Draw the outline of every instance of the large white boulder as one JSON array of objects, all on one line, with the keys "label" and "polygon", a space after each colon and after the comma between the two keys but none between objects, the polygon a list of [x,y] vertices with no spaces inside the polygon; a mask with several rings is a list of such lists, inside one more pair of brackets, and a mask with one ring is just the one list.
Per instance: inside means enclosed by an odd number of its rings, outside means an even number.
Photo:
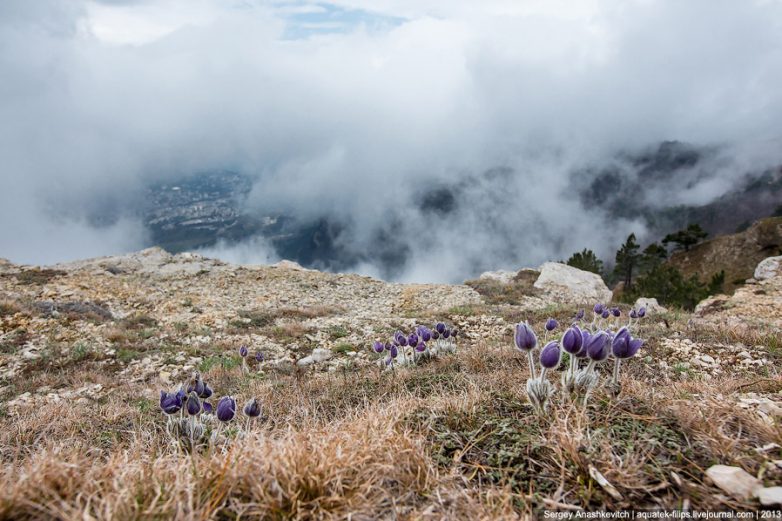
[{"label": "large white boulder", "polygon": [[611,301],[612,294],[600,276],[594,273],[581,270],[565,264],[553,262],[547,262],[539,267],[540,275],[534,283],[534,287],[541,290],[547,298],[558,302],[577,303],[607,303]]},{"label": "large white boulder", "polygon": [[774,257],[769,257],[760,262],[757,266],[754,273],[754,278],[757,280],[766,280],[778,276],[782,274],[782,256],[776,256]]}]

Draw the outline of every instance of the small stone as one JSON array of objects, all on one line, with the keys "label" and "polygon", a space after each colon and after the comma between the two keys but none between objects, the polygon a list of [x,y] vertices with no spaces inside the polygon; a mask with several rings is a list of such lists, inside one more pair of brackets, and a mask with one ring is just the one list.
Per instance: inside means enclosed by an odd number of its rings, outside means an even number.
[{"label": "small stone", "polygon": [[782,504],[782,487],[778,486],[766,487],[755,490],[755,495],[763,506],[767,506],[778,505]]},{"label": "small stone", "polygon": [[746,499],[751,498],[755,490],[761,487],[761,481],[740,468],[731,466],[721,465],[715,465],[706,470],[706,475],[714,484],[725,492],[737,498]]},{"label": "small stone", "polygon": [[708,364],[715,364],[716,362],[714,358],[709,355],[703,355],[700,357],[702,361],[706,362]]}]

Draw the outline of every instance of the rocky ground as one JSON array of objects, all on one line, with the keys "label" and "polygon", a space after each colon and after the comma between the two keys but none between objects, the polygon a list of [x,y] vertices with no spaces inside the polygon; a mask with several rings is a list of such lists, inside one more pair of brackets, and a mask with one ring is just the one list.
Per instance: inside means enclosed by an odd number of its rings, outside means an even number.
[{"label": "rocky ground", "polygon": [[[548,262],[538,271],[496,272],[468,285],[396,284],[356,275],[320,273],[286,262],[271,266],[236,266],[190,254],[170,255],[156,248],[125,256],[101,258],[48,267],[28,267],[0,261],[0,421],[6,426],[2,455],[9,480],[35,457],[46,428],[30,419],[60,406],[75,412],[109,404],[149,404],[123,432],[141,432],[154,420],[158,390],[175,388],[194,370],[243,390],[248,385],[274,402],[307,384],[332,396],[338,389],[383,376],[370,346],[374,339],[386,340],[394,331],[443,320],[461,331],[454,365],[402,369],[393,386],[416,396],[422,384],[416,371],[430,376],[439,367],[436,388],[438,404],[454,408],[450,401],[492,388],[489,367],[496,362],[477,362],[477,355],[497,361],[496,377],[511,387],[496,390],[511,408],[526,407],[522,390],[525,370],[511,347],[513,324],[528,319],[538,328],[549,315],[567,324],[582,302],[611,296],[591,275]],[[638,487],[667,489],[642,494],[645,504],[671,507],[725,505],[736,508],[757,508],[758,499],[733,496],[705,473],[707,465],[722,464],[743,467],[769,486],[780,483],[782,400],[779,366],[782,354],[782,271],[768,262],[760,274],[733,295],[708,298],[693,314],[660,310],[650,313],[640,330],[647,343],[627,374],[640,403],[658,396],[672,411],[665,421],[683,425],[689,422],[676,415],[684,400],[706,418],[720,410],[733,423],[725,438],[734,440],[734,449],[719,450],[702,440],[690,456],[698,464],[684,476],[672,467],[652,481],[646,474]],[[518,480],[473,481],[474,473],[492,475],[491,468],[449,468],[448,480],[459,478],[483,491],[455,510],[410,502],[405,515],[420,518],[429,506],[433,517],[447,511],[456,516],[511,516],[545,507],[580,508],[624,504],[607,492],[589,498],[546,489],[532,495],[518,489]],[[623,480],[624,464],[611,459],[617,467],[608,476],[620,488],[620,496],[633,497],[633,481]],[[139,442],[109,432],[108,457]],[[340,517],[346,510],[312,510],[288,510],[290,517]],[[250,384],[242,383],[238,348],[247,345]],[[0,502],[0,512],[15,512],[20,491]],[[92,437],[68,424],[66,439],[87,442]],[[684,441],[705,433],[668,426]],[[417,420],[393,418],[426,439]],[[481,487],[490,486],[493,493],[512,499],[491,503]],[[292,410],[278,417],[278,429],[298,413]],[[473,442],[448,439],[466,453]],[[427,451],[444,441],[422,444],[427,458],[438,459]],[[345,408],[360,416],[363,407],[352,402]],[[585,465],[578,480],[595,478]],[[689,479],[699,491],[674,482]],[[427,423],[430,434],[443,427]],[[392,515],[385,502],[383,518]],[[449,481],[449,494],[459,488]],[[476,404],[488,397],[476,394]]]}]

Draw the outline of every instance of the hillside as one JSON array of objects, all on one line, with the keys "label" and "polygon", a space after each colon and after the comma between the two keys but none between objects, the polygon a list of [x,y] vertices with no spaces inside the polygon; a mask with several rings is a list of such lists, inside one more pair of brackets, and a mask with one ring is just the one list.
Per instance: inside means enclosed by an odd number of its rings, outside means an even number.
[{"label": "hillside", "polygon": [[[529,375],[525,359],[513,346],[514,323],[527,319],[543,340],[543,323],[552,315],[561,323],[549,336],[560,334],[582,305],[567,302],[562,287],[548,293],[538,277],[535,294],[486,299],[467,285],[395,284],[356,275],[321,273],[285,261],[273,266],[237,266],[187,253],[174,256],[155,248],[132,254],[39,268],[0,262],[0,455],[3,460],[0,519],[79,518],[150,519],[196,518],[335,519],[495,519],[540,518],[544,509],[576,510],[610,508],[758,509],[761,502],[705,475],[713,464],[741,467],[767,488],[782,484],[781,322],[766,317],[782,315],[782,272],[694,315],[674,313],[646,316],[632,332],[646,341],[639,355],[622,365],[622,392],[616,399],[602,384],[583,407],[556,393],[547,414],[535,415],[523,387]],[[160,390],[173,391],[196,369],[218,396],[234,395],[240,405],[255,396],[263,408],[257,420],[238,419],[213,431],[216,441],[191,454],[170,436],[172,422],[158,408]],[[373,340],[386,341],[394,331],[439,321],[459,330],[455,352],[383,372],[370,348]],[[762,298],[763,318],[750,328],[737,328]],[[244,344],[250,353],[244,365],[237,351]],[[218,420],[203,414],[205,427],[212,430]],[[543,265],[541,273],[556,273],[564,267]]]},{"label": "hillside", "polygon": [[772,217],[757,221],[745,231],[727,235],[718,236],[691,247],[689,251],[678,251],[671,256],[668,262],[680,270],[687,276],[696,275],[703,281],[708,282],[712,276],[723,270],[725,271],[725,292],[731,292],[747,279],[751,278],[758,263],[765,258],[782,254],[782,217]]}]

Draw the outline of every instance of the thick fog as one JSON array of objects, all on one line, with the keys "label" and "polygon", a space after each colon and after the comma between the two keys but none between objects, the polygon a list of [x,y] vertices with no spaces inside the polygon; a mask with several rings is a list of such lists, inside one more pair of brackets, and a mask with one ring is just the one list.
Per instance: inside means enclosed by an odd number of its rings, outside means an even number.
[{"label": "thick fog", "polygon": [[[733,189],[741,176],[782,162],[782,3],[777,0],[624,0],[584,1],[350,0],[320,3],[186,0],[47,1],[3,0],[0,13],[0,256],[16,262],[47,263],[134,250],[148,245],[148,236],[134,211],[148,182],[214,169],[229,169],[254,177],[254,187],[245,204],[248,211],[290,214],[303,221],[327,217],[346,226],[337,246],[362,258],[351,270],[404,280],[463,280],[481,269],[514,268],[562,258],[587,246],[606,256],[631,231],[645,236],[641,219],[614,219],[580,199],[571,185],[572,172],[669,139],[717,148],[706,174],[642,194],[656,205],[704,204]],[[267,242],[253,238],[244,244],[219,243],[208,252],[234,262],[267,262],[277,257]],[[391,256],[403,259],[392,272],[379,259]],[[447,187],[455,199],[437,202],[437,188]]]}]

